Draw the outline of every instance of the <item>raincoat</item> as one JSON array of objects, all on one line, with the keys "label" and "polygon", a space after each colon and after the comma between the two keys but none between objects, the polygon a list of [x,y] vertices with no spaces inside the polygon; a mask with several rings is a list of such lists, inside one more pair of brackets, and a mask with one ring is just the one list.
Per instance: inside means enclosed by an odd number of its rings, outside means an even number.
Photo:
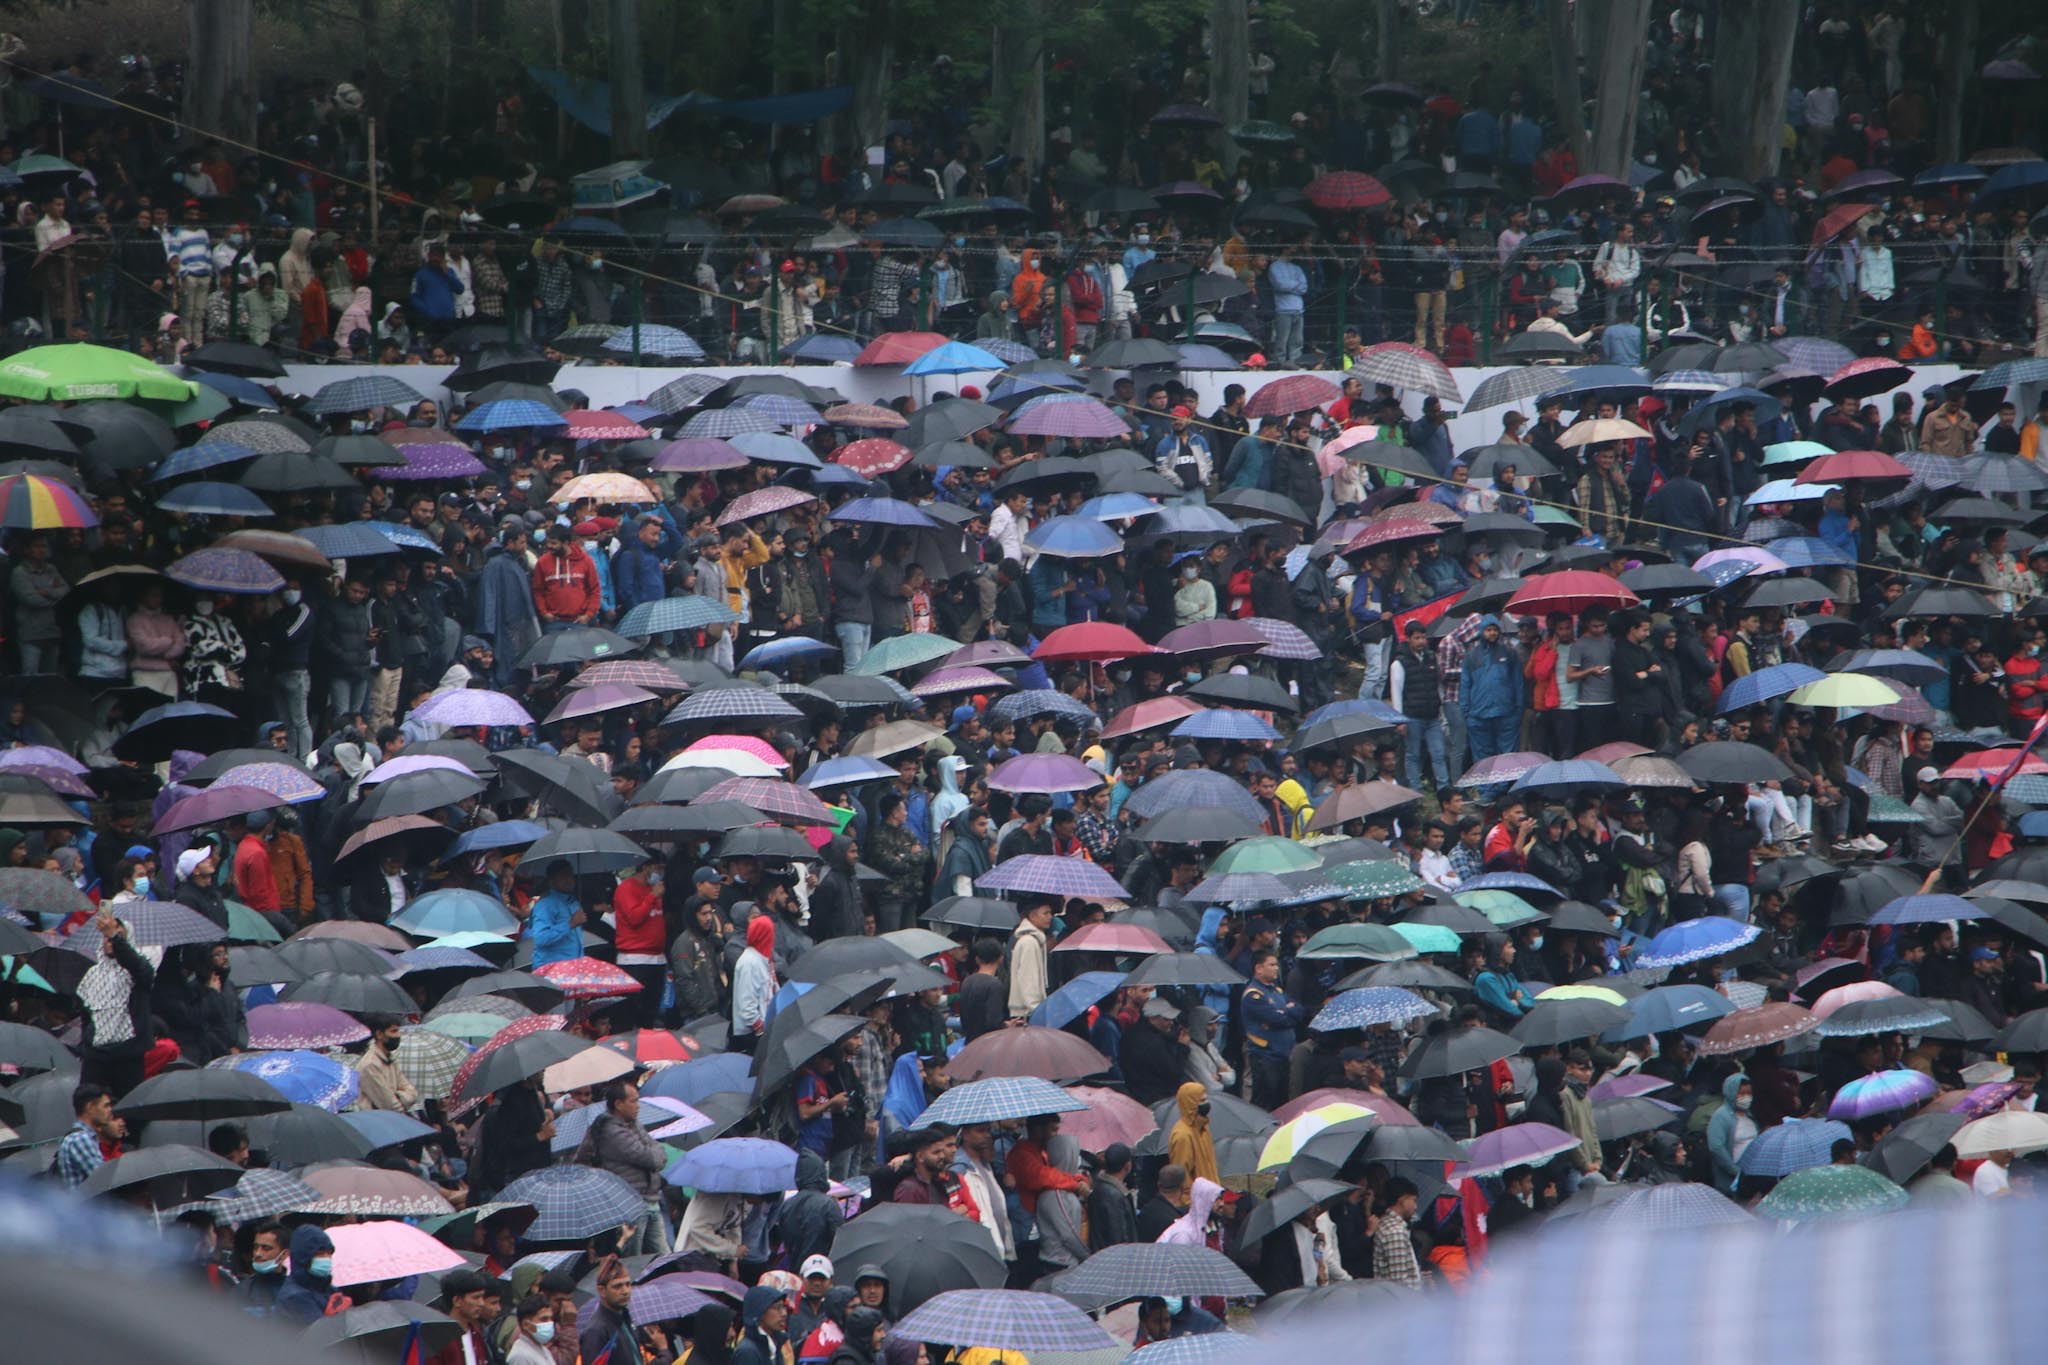
[{"label": "raincoat", "polygon": [[1181,1166],[1192,1176],[1220,1182],[1220,1175],[1208,1116],[1197,1111],[1208,1099],[1207,1088],[1200,1083],[1188,1082],[1179,1087],[1176,1098],[1180,1117],[1171,1130],[1168,1139],[1168,1160]]}]

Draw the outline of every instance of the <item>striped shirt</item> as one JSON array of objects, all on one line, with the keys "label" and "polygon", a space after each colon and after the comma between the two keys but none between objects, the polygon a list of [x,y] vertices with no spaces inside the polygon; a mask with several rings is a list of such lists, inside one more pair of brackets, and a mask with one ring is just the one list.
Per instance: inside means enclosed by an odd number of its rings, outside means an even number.
[{"label": "striped shirt", "polygon": [[166,229],[163,240],[168,260],[175,261],[180,276],[210,278],[214,273],[210,239],[203,228],[191,227]]},{"label": "striped shirt", "polygon": [[59,1143],[55,1159],[55,1170],[61,1184],[66,1188],[77,1188],[105,1162],[98,1135],[90,1125],[80,1121]]}]

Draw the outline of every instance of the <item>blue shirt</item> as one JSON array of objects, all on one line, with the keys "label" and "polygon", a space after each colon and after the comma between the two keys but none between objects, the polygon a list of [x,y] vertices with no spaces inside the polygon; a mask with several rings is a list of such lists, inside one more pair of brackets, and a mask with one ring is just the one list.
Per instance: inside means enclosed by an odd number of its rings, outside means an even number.
[{"label": "blue shirt", "polygon": [[569,960],[582,955],[581,932],[571,924],[571,917],[583,908],[575,896],[566,892],[552,891],[534,903],[528,919],[528,933],[534,944],[533,965]]},{"label": "blue shirt", "polygon": [[1618,321],[1608,325],[1602,333],[1601,344],[1603,359],[1608,363],[1632,367],[1640,365],[1643,355],[1643,336],[1641,328],[1635,322]]},{"label": "blue shirt", "polygon": [[1279,313],[1298,313],[1303,311],[1305,294],[1307,290],[1307,279],[1301,268],[1288,260],[1280,259],[1272,262],[1267,269],[1267,280],[1272,290],[1275,311]]}]

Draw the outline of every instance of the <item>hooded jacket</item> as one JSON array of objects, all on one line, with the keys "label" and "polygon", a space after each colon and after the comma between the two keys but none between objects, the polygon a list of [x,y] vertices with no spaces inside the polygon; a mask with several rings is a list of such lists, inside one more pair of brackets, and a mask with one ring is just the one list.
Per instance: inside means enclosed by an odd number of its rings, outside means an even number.
[{"label": "hooded jacket", "polygon": [[1179,1086],[1176,1097],[1180,1117],[1169,1132],[1167,1160],[1182,1167],[1192,1176],[1220,1182],[1220,1175],[1208,1116],[1197,1111],[1208,1099],[1206,1087],[1195,1081]]},{"label": "hooded jacket", "polygon": [[861,895],[854,881],[848,858],[852,843],[843,835],[833,835],[824,854],[824,873],[811,895],[809,906],[813,935],[820,941],[834,938],[858,936],[861,932],[863,909]]},{"label": "hooded jacket", "polygon": [[277,1293],[275,1313],[303,1325],[322,1319],[335,1292],[330,1275],[316,1277],[311,1270],[315,1257],[333,1255],[334,1244],[330,1236],[319,1227],[308,1224],[295,1228],[289,1243],[290,1270],[286,1282]]},{"label": "hooded jacket", "polygon": [[743,1330],[741,1341],[732,1354],[732,1365],[782,1365],[783,1344],[780,1338],[770,1336],[760,1325],[765,1310],[783,1297],[783,1291],[771,1285],[757,1284],[748,1290],[743,1301],[741,1315]]},{"label": "hooded jacket", "polygon": [[1223,1191],[1219,1184],[1205,1178],[1196,1178],[1193,1183],[1189,1209],[1157,1237],[1158,1244],[1197,1246],[1206,1245],[1206,1231],[1211,1210]]},{"label": "hooded jacket", "polygon": [[789,1264],[799,1266],[813,1254],[829,1254],[832,1242],[844,1218],[842,1209],[829,1193],[829,1176],[825,1162],[814,1151],[799,1151],[795,1168],[796,1191],[783,1202],[777,1214],[776,1228]]},{"label": "hooded jacket", "polygon": [[885,1324],[881,1311],[863,1304],[848,1308],[845,1315],[843,1339],[830,1358],[834,1365],[873,1365],[874,1355],[871,1345],[876,1329]]},{"label": "hooded jacket", "polygon": [[908,1130],[928,1105],[920,1058],[915,1052],[907,1052],[896,1058],[877,1115],[881,1123],[881,1137],[885,1142],[890,1133]]},{"label": "hooded jacket", "polygon": [[589,553],[577,541],[569,540],[560,554],[543,550],[531,571],[530,581],[536,613],[556,621],[575,622],[596,615],[602,604],[597,568]]},{"label": "hooded jacket", "polygon": [[[1754,1120],[1736,1106],[1737,1090],[1751,1078],[1737,1071],[1725,1078],[1722,1087],[1722,1105],[1708,1120],[1707,1145],[1717,1185],[1726,1192],[1732,1192],[1740,1177],[1738,1142],[1744,1145],[1756,1136]],[[1741,1129],[1744,1123],[1751,1125],[1746,1135]]]},{"label": "hooded jacket", "polygon": [[372,292],[367,286],[359,286],[354,289],[349,305],[344,309],[336,326],[333,339],[345,357],[348,351],[350,337],[358,330],[368,333],[372,331]]},{"label": "hooded jacket", "polygon": [[953,837],[943,862],[937,892],[940,898],[973,893],[972,882],[990,870],[992,865],[986,843],[971,831],[970,810],[962,810],[951,822]]},{"label": "hooded jacket", "polygon": [[[1040,1237],[1039,1249],[1042,1262],[1048,1267],[1066,1268],[1078,1265],[1091,1254],[1084,1229],[1084,1211],[1081,1197],[1077,1189],[1049,1186],[1039,1192],[1034,1215]],[[1071,1177],[1078,1175],[1080,1150],[1078,1140],[1069,1135],[1056,1135],[1047,1143],[1047,1159],[1051,1167]]]},{"label": "hooded jacket", "polygon": [[765,1031],[767,1019],[767,1009],[775,993],[777,982],[773,963],[776,934],[773,916],[758,910],[747,922],[745,931],[746,945],[734,969],[732,1010],[733,1032],[743,1034]]}]

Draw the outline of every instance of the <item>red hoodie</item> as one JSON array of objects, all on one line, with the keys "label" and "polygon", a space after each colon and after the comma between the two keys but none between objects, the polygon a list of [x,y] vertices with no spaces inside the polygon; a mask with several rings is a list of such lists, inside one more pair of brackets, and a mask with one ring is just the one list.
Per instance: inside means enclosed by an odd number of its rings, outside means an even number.
[{"label": "red hoodie", "polygon": [[660,891],[637,878],[628,878],[617,884],[613,900],[616,922],[615,948],[619,954],[663,954],[666,949],[665,922]]},{"label": "red hoodie", "polygon": [[589,553],[572,541],[561,555],[542,551],[531,573],[531,585],[536,610],[544,620],[552,619],[567,622],[578,622],[587,617],[594,618],[601,606],[601,595],[596,567]]}]

